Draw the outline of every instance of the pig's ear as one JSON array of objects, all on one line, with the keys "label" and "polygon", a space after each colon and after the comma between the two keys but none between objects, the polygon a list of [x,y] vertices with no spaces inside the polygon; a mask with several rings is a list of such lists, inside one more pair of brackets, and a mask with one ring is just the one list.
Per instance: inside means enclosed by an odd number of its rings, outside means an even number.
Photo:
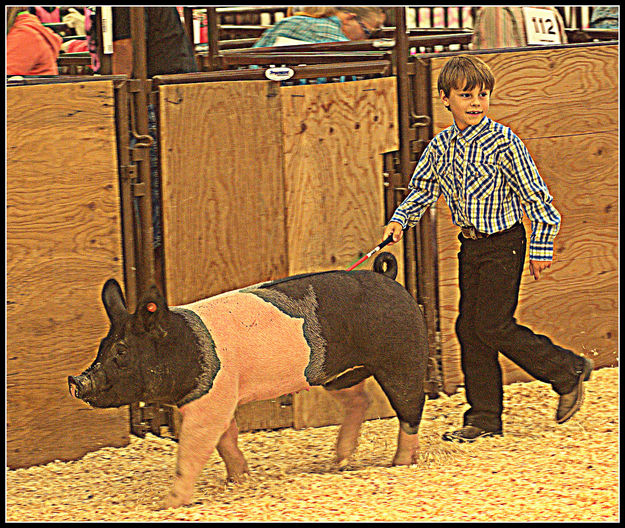
[{"label": "pig's ear", "polygon": [[102,294],[102,299],[108,316],[111,322],[112,323],[120,319],[122,316],[127,314],[127,310],[121,287],[115,279],[109,279],[103,287]]},{"label": "pig's ear", "polygon": [[148,289],[146,293],[142,296],[136,311],[137,321],[145,331],[151,333],[155,332],[161,336],[164,332],[163,325],[165,314],[168,310],[168,308],[164,297],[155,285],[151,285]]}]

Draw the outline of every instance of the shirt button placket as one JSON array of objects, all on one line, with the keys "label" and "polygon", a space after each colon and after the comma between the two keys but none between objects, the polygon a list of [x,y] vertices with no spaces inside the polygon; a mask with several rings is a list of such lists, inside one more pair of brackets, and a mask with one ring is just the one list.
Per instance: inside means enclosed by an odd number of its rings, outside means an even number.
[{"label": "shirt button placket", "polygon": [[459,211],[466,224],[467,217],[465,205],[466,205],[465,196],[466,183],[467,157],[467,151],[465,141],[463,137],[460,137],[457,142],[458,150],[458,159],[461,160],[460,165],[460,175],[458,191],[458,201]]}]

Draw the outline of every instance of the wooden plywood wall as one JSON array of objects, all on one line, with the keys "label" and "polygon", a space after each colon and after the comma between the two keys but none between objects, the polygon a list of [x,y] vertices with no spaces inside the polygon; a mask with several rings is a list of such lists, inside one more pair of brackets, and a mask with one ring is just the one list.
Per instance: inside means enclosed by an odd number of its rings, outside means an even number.
[{"label": "wooden plywood wall", "polygon": [[[287,87],[282,89],[286,207],[287,211],[287,234],[289,253],[289,274],[346,268],[363,252],[367,252],[380,242],[385,221],[382,173],[382,153],[398,149],[396,79],[391,77],[353,82]],[[400,260],[401,243],[389,249]],[[361,269],[370,269],[372,262],[367,262]],[[399,279],[403,284],[403,265]]]},{"label": "wooden plywood wall", "polygon": [[[397,102],[394,78],[280,88],[270,81],[243,81],[159,87],[165,263],[166,284],[169,304],[179,304],[260,282],[305,272],[343,269],[380,242],[384,223],[382,153],[397,149]],[[293,397],[293,404],[274,401],[270,410],[265,402],[243,405],[237,412],[242,429],[285,425],[285,411],[307,414],[312,397],[319,414],[324,412],[326,394],[314,391]],[[403,256],[400,244],[392,249],[400,264],[398,280],[403,283]],[[301,426],[321,424],[318,418],[298,418],[290,418]],[[321,421],[337,424],[341,415],[331,410]],[[372,408],[376,417],[389,410],[383,401]],[[373,258],[361,268],[371,268]],[[327,400],[328,409],[335,402]]]},{"label": "wooden plywood wall", "polygon": [[[549,189],[562,216],[561,229],[555,240],[555,256],[553,266],[536,282],[529,274],[527,262],[521,286],[517,320],[537,332],[548,335],[557,343],[593,359],[597,366],[616,365],[618,350],[618,46],[599,46],[529,51],[479,54],[495,73],[496,83],[491,99],[490,117],[509,127],[524,141]],[[440,310],[445,390],[452,393],[462,382],[459,347],[454,330],[459,297],[457,275],[458,229],[452,225],[448,206],[441,200],[437,202]],[[437,97],[436,84],[440,70],[447,58],[431,60],[434,125],[434,134],[452,124],[451,116]],[[504,381],[508,382],[533,379],[507,359],[503,358]],[[526,218],[524,222],[529,236],[530,225]]]},{"label": "wooden plywood wall", "polygon": [[287,273],[280,102],[269,81],[238,81],[232,82],[160,86],[160,134],[166,288],[169,304],[182,304],[262,281],[284,277]]},{"label": "wooden plywood wall", "polygon": [[[382,171],[383,152],[398,150],[396,78],[383,78],[355,82],[297,86],[282,89],[285,181],[289,262],[289,274],[346,268],[363,253],[367,253],[380,242],[385,222]],[[341,423],[343,410],[326,390],[314,387],[310,391],[294,394],[295,428]],[[366,419],[389,416],[395,414],[378,383],[371,378],[365,384],[372,401]],[[400,266],[397,280],[404,282],[402,244],[396,244],[389,249],[396,257]],[[372,269],[372,257],[359,269]]]},{"label": "wooden plywood wall", "polygon": [[6,227],[7,329],[6,343],[7,389],[7,465],[12,468],[78,458],[87,452],[105,446],[122,446],[129,442],[129,409],[95,410],[69,396],[67,376],[80,374],[95,358],[99,342],[108,332],[109,325],[100,297],[102,285],[110,277],[123,281],[113,84],[109,81],[96,82],[13,87],[7,88],[7,192]]}]

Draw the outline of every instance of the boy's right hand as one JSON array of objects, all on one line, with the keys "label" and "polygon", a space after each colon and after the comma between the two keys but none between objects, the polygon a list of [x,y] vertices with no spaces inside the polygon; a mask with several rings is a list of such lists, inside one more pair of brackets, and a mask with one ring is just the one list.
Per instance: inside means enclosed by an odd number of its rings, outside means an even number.
[{"label": "boy's right hand", "polygon": [[393,241],[390,243],[392,244],[400,241],[403,235],[403,227],[397,222],[390,222],[385,228],[383,236],[383,240],[386,240],[392,233],[393,237]]}]

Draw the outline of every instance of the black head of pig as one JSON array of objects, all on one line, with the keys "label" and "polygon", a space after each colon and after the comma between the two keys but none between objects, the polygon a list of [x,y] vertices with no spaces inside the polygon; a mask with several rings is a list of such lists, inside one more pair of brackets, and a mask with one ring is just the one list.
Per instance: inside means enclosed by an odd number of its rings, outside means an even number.
[{"label": "black head of pig", "polygon": [[176,404],[195,387],[200,371],[197,340],[182,316],[169,310],[164,298],[156,286],[151,286],[141,299],[134,314],[129,313],[119,284],[113,278],[105,283],[102,292],[102,300],[111,325],[107,336],[101,341],[96,359],[90,367],[77,377],[68,376],[69,393],[95,407],[117,407],[141,401]]}]

